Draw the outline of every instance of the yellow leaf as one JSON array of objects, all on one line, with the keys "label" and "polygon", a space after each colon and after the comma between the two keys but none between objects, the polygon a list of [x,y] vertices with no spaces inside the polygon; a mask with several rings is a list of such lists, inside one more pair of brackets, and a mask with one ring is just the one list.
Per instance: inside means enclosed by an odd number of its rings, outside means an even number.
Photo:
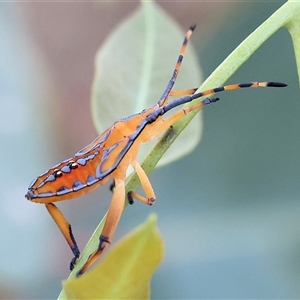
[{"label": "yellow leaf", "polygon": [[127,236],[113,248],[107,254],[100,264],[80,277],[66,280],[63,284],[64,292],[67,299],[149,299],[150,295],[150,281],[153,273],[162,259],[163,255],[163,243],[161,237],[156,228],[156,216],[151,215],[145,223],[137,228]]}]

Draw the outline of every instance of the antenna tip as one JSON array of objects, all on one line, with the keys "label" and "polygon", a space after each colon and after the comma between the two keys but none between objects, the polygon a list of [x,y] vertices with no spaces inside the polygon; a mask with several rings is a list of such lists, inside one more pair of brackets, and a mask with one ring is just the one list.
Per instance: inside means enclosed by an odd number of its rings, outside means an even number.
[{"label": "antenna tip", "polygon": [[286,87],[287,85],[287,84],[280,82],[268,82],[267,85],[269,87]]},{"label": "antenna tip", "polygon": [[191,25],[189,29],[192,31],[194,31],[196,27],[196,24],[192,24],[194,25]]}]

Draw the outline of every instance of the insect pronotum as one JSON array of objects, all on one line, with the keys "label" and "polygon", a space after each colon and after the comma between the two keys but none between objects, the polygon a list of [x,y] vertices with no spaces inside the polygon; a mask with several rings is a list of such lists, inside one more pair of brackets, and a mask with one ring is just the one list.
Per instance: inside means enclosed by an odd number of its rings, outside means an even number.
[{"label": "insect pronotum", "polygon": [[[99,238],[98,248],[91,254],[77,275],[83,274],[97,259],[103,252],[107,245],[111,243],[125,204],[125,188],[126,170],[131,165],[137,174],[146,196],[130,191],[127,196],[130,204],[135,199],[152,206],[156,198],[150,182],[145,172],[137,161],[137,155],[141,144],[149,141],[168,129],[170,126],[190,112],[220,100],[216,98],[207,98],[200,102],[189,107],[183,108],[168,118],[163,120],[163,115],[173,108],[201,97],[223,91],[242,88],[263,87],[285,87],[286,84],[279,82],[254,82],[228,85],[196,93],[196,89],[180,90],[172,90],[176,80],[181,65],[188,41],[196,25],[190,27],[185,36],[173,74],[157,104],[139,113],[117,121],[100,135],[90,144],[76,153],[71,159],[64,160],[33,180],[29,187],[25,197],[30,201],[44,204],[65,238],[73,253],[74,257],[71,261],[70,268],[72,270],[80,254],[79,250],[70,225],[61,212],[53,202],[74,199],[87,193],[106,182],[112,177],[115,183],[115,188],[103,230]],[[168,101],[169,96],[183,96],[169,103]]]}]

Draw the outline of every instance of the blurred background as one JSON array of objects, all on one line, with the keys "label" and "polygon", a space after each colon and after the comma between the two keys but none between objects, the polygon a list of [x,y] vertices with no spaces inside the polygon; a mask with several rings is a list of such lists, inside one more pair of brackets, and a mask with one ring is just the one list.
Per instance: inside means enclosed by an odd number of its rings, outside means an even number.
[{"label": "blurred background", "polygon": [[[258,89],[222,94],[222,102],[204,110],[204,129],[202,141],[191,154],[152,173],[150,177],[158,199],[156,205],[150,208],[137,203],[125,211],[117,231],[115,241],[145,220],[152,211],[158,215],[158,226],[165,240],[165,259],[155,274],[152,283],[152,299],[217,298],[300,298],[300,186],[297,182],[300,177],[299,136],[300,118],[299,87],[291,39],[286,29],[279,29],[242,67],[230,80],[231,83],[261,80],[282,81],[290,85],[285,89]],[[25,3],[0,3],[1,56],[0,61],[0,141],[1,145],[0,200],[0,298],[49,299],[57,297],[61,289],[61,281],[67,277],[71,253],[63,238],[44,207],[24,200],[24,195],[31,180],[58,162],[69,157],[94,139],[97,134],[92,124],[90,110],[90,91],[94,73],[94,57],[97,50],[112,29],[138,6],[138,2],[31,2]],[[205,79],[238,44],[285,2],[234,2],[220,1],[215,2],[169,2],[159,4],[185,29],[194,22],[199,26],[191,41],[197,50]],[[106,211],[111,195],[107,185],[80,199],[58,204],[72,225],[81,250]]]}]

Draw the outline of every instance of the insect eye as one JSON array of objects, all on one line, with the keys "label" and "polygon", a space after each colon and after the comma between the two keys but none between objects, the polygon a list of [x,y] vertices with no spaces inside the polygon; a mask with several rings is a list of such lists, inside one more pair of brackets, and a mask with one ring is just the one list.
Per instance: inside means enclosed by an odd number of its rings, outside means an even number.
[{"label": "insect eye", "polygon": [[53,173],[53,176],[56,178],[60,178],[63,174],[61,170],[56,169]]},{"label": "insect eye", "polygon": [[69,168],[71,169],[75,169],[78,168],[78,163],[77,163],[73,161],[72,160],[69,164]]}]

